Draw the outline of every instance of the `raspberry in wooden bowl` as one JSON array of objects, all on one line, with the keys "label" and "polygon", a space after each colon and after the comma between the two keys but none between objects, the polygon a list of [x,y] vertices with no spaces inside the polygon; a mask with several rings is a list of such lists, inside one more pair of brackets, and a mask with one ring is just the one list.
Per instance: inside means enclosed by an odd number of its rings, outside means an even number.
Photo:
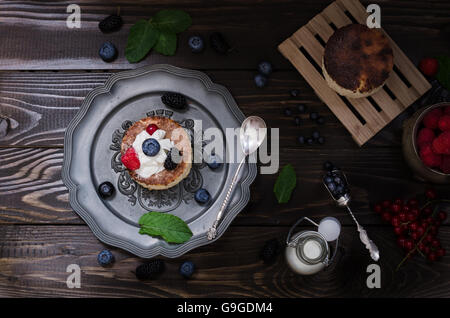
[{"label": "raspberry in wooden bowl", "polygon": [[153,116],[144,118],[134,123],[126,132],[123,138],[121,146],[121,161],[128,170],[130,175],[137,183],[146,188],[152,190],[163,190],[173,187],[187,177],[190,171],[192,164],[192,149],[189,135],[178,123],[171,119],[166,117]]},{"label": "raspberry in wooden bowl", "polygon": [[438,183],[450,183],[450,103],[439,103],[420,110],[405,122],[403,136],[403,151],[406,161],[418,176],[427,181]]}]

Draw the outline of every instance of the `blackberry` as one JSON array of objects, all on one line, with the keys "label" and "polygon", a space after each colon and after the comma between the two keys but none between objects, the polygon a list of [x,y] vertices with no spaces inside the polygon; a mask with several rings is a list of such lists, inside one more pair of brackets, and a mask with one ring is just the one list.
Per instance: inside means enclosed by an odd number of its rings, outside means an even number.
[{"label": "blackberry", "polygon": [[179,151],[176,147],[172,148],[171,148],[169,152],[168,151],[167,156],[164,162],[164,168],[168,170],[174,170],[177,166],[179,162],[180,164],[181,159],[181,155]]},{"label": "blackberry", "polygon": [[272,240],[267,241],[264,246],[262,250],[260,255],[262,260],[267,264],[273,263],[276,259],[280,251],[280,245],[278,240],[276,239],[270,239]]},{"label": "blackberry", "polygon": [[99,23],[99,29],[104,33],[108,33],[116,31],[120,29],[123,24],[122,18],[118,15],[114,14],[107,17],[101,21]]},{"label": "blackberry", "polygon": [[210,42],[211,46],[217,53],[221,54],[226,55],[231,49],[229,45],[224,37],[221,33],[217,32],[214,33],[210,35]]},{"label": "blackberry", "polygon": [[181,94],[177,93],[169,92],[167,92],[162,95],[161,100],[166,106],[177,109],[183,109],[187,107],[187,102],[185,96]]},{"label": "blackberry", "polygon": [[137,278],[142,280],[155,278],[156,276],[164,271],[165,267],[164,261],[157,259],[156,260],[152,260],[143,264],[139,265],[136,269],[135,274]]}]

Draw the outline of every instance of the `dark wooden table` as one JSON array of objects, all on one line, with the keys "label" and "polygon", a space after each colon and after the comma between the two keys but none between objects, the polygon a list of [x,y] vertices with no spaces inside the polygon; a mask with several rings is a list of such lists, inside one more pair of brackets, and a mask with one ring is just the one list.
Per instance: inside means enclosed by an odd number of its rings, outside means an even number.
[{"label": "dark wooden table", "polygon": [[[297,72],[277,51],[277,45],[329,4],[329,0],[303,1],[288,0],[208,1],[193,0],[143,1],[131,0],[122,2],[79,0],[82,16],[82,29],[68,29],[66,7],[74,1],[0,1],[0,114],[11,119],[9,133],[0,137],[0,296],[56,296],[245,297],[450,297],[450,255],[432,265],[417,256],[395,273],[395,268],[404,255],[396,245],[392,228],[381,222],[380,217],[370,210],[370,205],[383,198],[410,197],[424,191],[426,184],[414,179],[402,158],[401,145],[401,123],[412,111],[405,112],[363,147],[358,147],[349,134]],[[96,264],[97,253],[107,247],[96,239],[84,222],[72,211],[68,203],[68,193],[61,179],[64,131],[89,91],[105,82],[113,72],[156,63],[165,63],[204,71],[216,82],[226,86],[232,93],[244,114],[262,116],[271,127],[280,127],[281,165],[291,163],[298,173],[298,185],[290,203],[277,205],[272,190],[276,175],[259,175],[252,187],[251,201],[232,224],[223,237],[214,244],[196,249],[178,259],[168,260],[166,272],[157,281],[139,282],[132,272],[143,260],[116,248],[111,248],[116,258],[115,266],[105,269]],[[264,265],[258,255],[266,239],[277,238],[283,241],[291,224],[300,217],[306,215],[317,219],[329,215],[337,217],[343,224],[342,247],[338,263],[328,270],[312,277],[295,276],[288,268],[282,256],[274,265]],[[447,0],[409,1],[381,1],[383,27],[415,63],[423,57],[450,53],[448,36],[440,30],[450,23],[450,4]],[[139,19],[149,17],[162,8],[179,8],[188,11],[193,18],[193,26],[179,37],[179,47],[175,56],[168,58],[152,52],[142,63],[128,64],[123,54],[129,29]],[[368,289],[366,268],[371,261],[357,236],[351,220],[345,211],[333,206],[320,181],[323,160],[332,160],[346,171],[353,187],[354,208],[359,218],[381,250],[381,289]],[[326,123],[320,130],[327,140],[325,145],[301,146],[296,143],[296,135],[309,135],[314,127],[307,119],[301,128],[294,126],[293,119],[283,115],[283,108],[301,103],[324,116]],[[219,56],[209,48],[201,55],[192,54],[187,46],[188,36],[199,33],[206,37],[213,31],[221,31],[237,50],[228,56]],[[119,32],[104,36],[98,29],[98,21],[120,6],[125,25]],[[271,61],[276,68],[266,89],[257,89],[253,82],[256,65],[262,59]],[[120,51],[119,59],[110,64],[103,62],[97,55],[99,45],[108,40],[116,44]],[[80,290],[66,287],[66,266],[73,263],[79,264],[82,271]],[[177,273],[179,264],[188,258],[199,267],[193,279],[187,281]],[[440,229],[441,244],[450,249],[450,228],[446,225]],[[295,87],[301,91],[298,99],[289,98],[289,91]],[[449,187],[437,187],[441,194],[449,193]]]}]

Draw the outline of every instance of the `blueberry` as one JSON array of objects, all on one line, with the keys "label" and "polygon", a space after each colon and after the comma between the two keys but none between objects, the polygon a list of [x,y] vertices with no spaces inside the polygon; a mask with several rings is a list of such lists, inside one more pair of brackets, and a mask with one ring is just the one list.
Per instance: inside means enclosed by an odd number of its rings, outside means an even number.
[{"label": "blueberry", "polygon": [[263,75],[262,74],[258,74],[254,76],[254,81],[257,87],[261,88],[266,86],[267,82],[267,78]]},{"label": "blueberry", "polygon": [[220,167],[222,163],[222,161],[220,157],[215,154],[211,154],[208,158],[206,164],[212,169],[216,169]]},{"label": "blueberry", "polygon": [[204,43],[204,41],[202,37],[198,35],[194,35],[196,36],[191,36],[188,40],[188,44],[190,48],[193,53],[198,53],[203,51],[205,46]]},{"label": "blueberry", "polygon": [[297,108],[299,112],[300,113],[302,114],[306,112],[307,107],[303,104],[299,104],[297,107]]},{"label": "blueberry", "polygon": [[186,262],[182,263],[179,269],[179,271],[182,276],[186,278],[190,278],[194,272],[195,270],[195,266],[193,262],[189,261],[184,261]]},{"label": "blueberry", "polygon": [[202,188],[195,192],[194,199],[199,203],[203,204],[207,203],[210,199],[210,195],[208,191],[206,189]]},{"label": "blueberry", "polygon": [[342,183],[342,179],[339,177],[335,177],[334,180],[335,183],[340,184]]},{"label": "blueberry", "polygon": [[319,116],[316,121],[318,123],[316,124],[323,125],[324,123],[324,118],[321,116]]},{"label": "blueberry", "polygon": [[114,262],[114,257],[112,253],[109,250],[105,249],[99,253],[97,257],[98,263],[102,266],[106,266]]},{"label": "blueberry", "polygon": [[332,182],[328,183],[327,182],[327,186],[330,191],[333,192],[336,190],[336,185]]},{"label": "blueberry", "polygon": [[262,61],[264,62],[259,63],[257,68],[260,73],[267,76],[271,74],[272,70],[272,64],[266,61]]},{"label": "blueberry", "polygon": [[325,161],[323,164],[323,166],[324,170],[329,171],[333,170],[334,165],[329,161]]},{"label": "blueberry", "polygon": [[291,116],[292,114],[292,110],[290,108],[286,108],[284,111],[284,114],[287,116]]},{"label": "blueberry", "polygon": [[291,97],[295,97],[294,98],[299,96],[300,92],[298,89],[293,89],[289,91],[291,92],[290,93]]},{"label": "blueberry", "polygon": [[299,136],[298,139],[298,141],[300,144],[304,144],[305,142],[305,137],[303,136]]},{"label": "blueberry", "polygon": [[313,138],[309,137],[306,139],[306,141],[308,145],[312,145],[314,142]]},{"label": "blueberry", "polygon": [[332,183],[333,181],[333,179],[332,178],[327,176],[324,180],[326,184]]},{"label": "blueberry", "polygon": [[311,112],[310,115],[310,119],[312,120],[316,120],[318,117],[318,113],[316,112]]},{"label": "blueberry", "polygon": [[344,187],[342,185],[338,185],[336,188],[336,192],[338,195],[342,195],[344,192]]},{"label": "blueberry", "polygon": [[317,141],[318,141],[318,143],[322,145],[323,144],[325,143],[325,138],[322,136],[320,136]]},{"label": "blueberry", "polygon": [[320,135],[321,134],[317,131],[313,131],[312,134],[313,139],[315,140],[319,139]]},{"label": "blueberry", "polygon": [[301,123],[301,118],[297,116],[294,118],[295,124],[295,125],[299,126]]},{"label": "blueberry", "polygon": [[101,197],[105,199],[110,197],[114,194],[115,190],[115,189],[112,183],[110,182],[104,182],[100,184],[98,188],[98,192]]},{"label": "blueberry", "polygon": [[117,50],[115,46],[110,42],[105,42],[105,44],[104,42],[100,48],[99,53],[99,54],[103,61],[107,62],[111,62],[116,59],[118,51]]},{"label": "blueberry", "polygon": [[142,151],[143,151],[145,155],[150,156],[152,157],[157,155],[160,150],[160,146],[159,142],[155,139],[153,138],[149,138],[144,141],[142,145]]}]

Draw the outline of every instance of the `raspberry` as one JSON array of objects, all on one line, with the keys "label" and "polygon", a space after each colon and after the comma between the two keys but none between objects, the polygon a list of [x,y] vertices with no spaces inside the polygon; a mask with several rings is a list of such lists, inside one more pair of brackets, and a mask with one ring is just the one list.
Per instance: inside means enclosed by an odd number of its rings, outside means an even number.
[{"label": "raspberry", "polygon": [[442,157],[442,161],[440,167],[443,173],[448,174],[450,174],[450,155],[443,155]]},{"label": "raspberry", "polygon": [[432,144],[432,149],[435,153],[440,154],[450,155],[450,131],[446,131],[442,133],[435,139],[434,140]]},{"label": "raspberry", "polygon": [[446,114],[441,117],[440,118],[438,122],[438,126],[441,131],[450,131],[450,114],[448,115]]},{"label": "raspberry", "polygon": [[425,76],[433,76],[437,73],[439,64],[436,58],[423,58],[419,63],[419,68]]},{"label": "raspberry", "polygon": [[429,167],[436,167],[440,166],[442,160],[441,156],[434,153],[430,144],[426,145],[420,149],[420,157],[424,164]]},{"label": "raspberry", "polygon": [[435,139],[435,135],[433,130],[425,127],[426,128],[422,128],[418,133],[417,140],[417,145],[421,148],[427,144],[430,144]]},{"label": "raspberry", "polygon": [[131,148],[128,148],[124,155],[121,156],[121,161],[124,165],[124,166],[130,170],[134,170],[139,169],[140,165],[140,162],[136,152],[135,152],[134,148],[130,147]]},{"label": "raspberry", "polygon": [[439,108],[435,108],[427,113],[424,117],[423,120],[424,126],[431,129],[435,129],[438,127],[438,123],[439,119],[442,115],[442,110]]}]

